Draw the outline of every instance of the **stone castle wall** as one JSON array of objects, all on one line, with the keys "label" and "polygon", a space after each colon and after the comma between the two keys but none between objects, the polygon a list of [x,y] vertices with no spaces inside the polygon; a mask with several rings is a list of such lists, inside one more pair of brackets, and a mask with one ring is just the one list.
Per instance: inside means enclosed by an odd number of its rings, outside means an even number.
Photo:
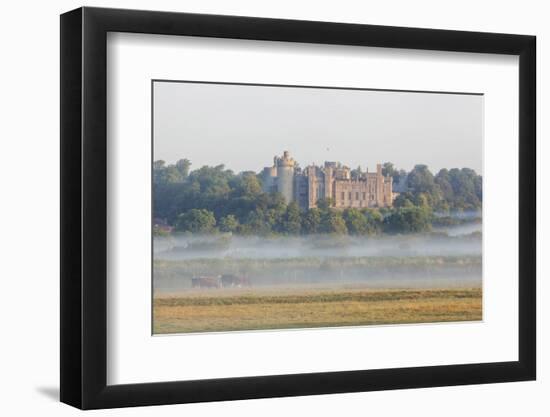
[{"label": "stone castle wall", "polygon": [[285,151],[282,157],[274,157],[274,166],[265,168],[262,174],[263,188],[265,192],[280,192],[288,203],[292,201],[297,202],[302,209],[309,209],[317,206],[317,201],[331,198],[334,207],[339,209],[352,208],[383,207],[391,207],[393,203],[392,178],[382,176],[382,169],[379,163],[375,173],[363,173],[357,178],[352,178],[350,169],[333,162],[326,162],[323,167],[312,165],[301,170],[296,162],[290,157],[289,152]]}]

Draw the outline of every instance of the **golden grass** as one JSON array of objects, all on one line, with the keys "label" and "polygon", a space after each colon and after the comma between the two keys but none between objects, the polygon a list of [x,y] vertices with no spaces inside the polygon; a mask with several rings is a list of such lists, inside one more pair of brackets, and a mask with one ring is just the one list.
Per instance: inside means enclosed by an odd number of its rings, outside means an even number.
[{"label": "golden grass", "polygon": [[399,289],[377,290],[353,289],[321,289],[310,290],[278,290],[268,289],[195,291],[174,296],[166,295],[157,295],[153,302],[154,334],[246,330],[302,328],[388,324],[417,323],[482,320],[482,293],[480,288],[427,289],[415,290]]}]

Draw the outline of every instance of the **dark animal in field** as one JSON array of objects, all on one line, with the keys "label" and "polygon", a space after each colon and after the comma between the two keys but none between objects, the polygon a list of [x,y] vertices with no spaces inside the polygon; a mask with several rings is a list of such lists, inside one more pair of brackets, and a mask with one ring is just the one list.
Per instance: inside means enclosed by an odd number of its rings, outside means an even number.
[{"label": "dark animal in field", "polygon": [[222,284],[219,277],[195,277],[191,278],[192,288],[219,288],[223,285]]},{"label": "dark animal in field", "polygon": [[221,283],[222,287],[226,288],[229,287],[245,287],[243,286],[250,287],[251,285],[250,281],[247,277],[232,275],[234,274],[225,274],[221,276]]}]

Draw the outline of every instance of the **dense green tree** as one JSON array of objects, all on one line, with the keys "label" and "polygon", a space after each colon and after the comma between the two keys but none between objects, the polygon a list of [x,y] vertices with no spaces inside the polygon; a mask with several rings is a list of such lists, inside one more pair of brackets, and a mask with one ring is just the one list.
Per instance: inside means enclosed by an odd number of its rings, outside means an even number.
[{"label": "dense green tree", "polygon": [[434,177],[426,165],[416,165],[408,175],[407,184],[410,191],[414,197],[413,202],[417,205],[427,204],[431,207],[437,208],[442,198],[442,194],[439,186],[436,182]]},{"label": "dense green tree", "polygon": [[239,229],[246,234],[268,235],[272,233],[272,228],[273,226],[268,216],[266,216],[266,212],[260,208],[257,209],[249,213],[246,219],[244,228]]},{"label": "dense green tree", "polygon": [[477,210],[481,208],[482,194],[482,177],[478,175],[474,170],[467,168],[460,169],[456,168],[449,170],[443,169],[436,175],[435,180],[440,189],[448,210]]},{"label": "dense green tree", "polygon": [[393,163],[389,162],[385,162],[382,167],[382,175],[384,176],[388,176],[393,177],[396,172],[397,172],[395,168]]},{"label": "dense green tree", "polygon": [[361,210],[363,215],[367,221],[367,234],[372,235],[378,234],[382,232],[383,226],[384,216],[380,209],[372,208],[365,208]]},{"label": "dense green tree", "polygon": [[238,220],[234,215],[230,214],[228,215],[223,217],[219,220],[218,225],[220,231],[225,232],[235,232],[238,230],[239,226],[240,225]]},{"label": "dense green tree", "polygon": [[450,182],[449,170],[444,168],[439,171],[434,180],[439,187],[442,193],[443,198],[451,202],[454,197],[454,193],[453,188]]},{"label": "dense green tree", "polygon": [[455,198],[454,205],[457,210],[474,210],[481,207],[481,200],[476,191],[481,194],[481,178],[472,170],[468,168],[463,168],[461,169],[453,169],[449,171],[451,184],[453,188]]},{"label": "dense green tree", "polygon": [[317,208],[312,208],[303,213],[302,225],[302,229],[304,234],[314,234],[319,232],[321,224],[321,211]]},{"label": "dense green tree", "polygon": [[195,233],[208,233],[214,231],[216,220],[213,213],[211,211],[204,209],[192,209],[187,212],[180,214],[177,219],[176,224],[176,230]]},{"label": "dense green tree", "polygon": [[364,214],[358,209],[354,208],[349,208],[344,210],[343,214],[343,218],[345,222],[348,233],[355,235],[363,235],[367,234],[369,230],[368,225],[368,221]]},{"label": "dense green tree", "polygon": [[245,172],[235,177],[230,183],[233,189],[235,196],[245,196],[252,197],[256,196],[262,192],[262,188],[261,183],[259,179],[254,172]]},{"label": "dense green tree", "polygon": [[479,202],[479,207],[481,207],[483,194],[483,190],[482,189],[483,185],[483,181],[481,176],[479,175],[475,175],[474,179],[473,177],[475,194]]},{"label": "dense green tree", "polygon": [[200,191],[202,198],[227,198],[231,190],[229,184],[229,180],[234,176],[233,172],[229,170],[225,170],[224,165],[219,165],[215,167],[204,166],[194,171],[189,174],[189,182],[191,186],[195,185]]},{"label": "dense green tree", "polygon": [[166,163],[165,162],[164,160],[157,160],[153,162],[153,169],[156,170],[160,170],[164,168]]},{"label": "dense green tree", "polygon": [[406,208],[399,208],[393,211],[389,216],[384,219],[385,230],[391,233],[400,233],[425,232],[431,230],[431,212],[428,208],[422,207],[408,207]]},{"label": "dense green tree", "polygon": [[165,161],[161,160],[158,160],[153,163],[153,180],[155,184],[169,184],[182,183],[185,178],[180,171],[177,165],[166,165]]},{"label": "dense green tree", "polygon": [[337,234],[344,234],[348,233],[346,225],[341,213],[342,212],[331,209],[326,210],[328,211],[323,212],[321,219],[321,226],[320,230],[322,233]]},{"label": "dense green tree", "polygon": [[181,174],[177,167],[173,165],[170,165],[164,169],[164,172],[162,176],[162,180],[166,183],[169,184],[182,183],[184,179]]},{"label": "dense green tree", "polygon": [[424,208],[430,208],[431,206],[431,195],[426,192],[420,192],[422,193],[417,193],[414,197],[414,205]]},{"label": "dense green tree", "polygon": [[191,166],[191,162],[187,159],[181,159],[177,161],[175,165],[177,169],[180,174],[182,179],[184,179],[188,177],[190,168]]},{"label": "dense green tree", "polygon": [[405,170],[401,169],[402,170],[394,170],[394,172],[392,176],[392,181],[394,186],[401,183],[401,181],[405,181],[406,182],[408,174],[407,173]]},{"label": "dense green tree", "polygon": [[393,206],[397,208],[409,207],[413,207],[414,205],[415,197],[412,192],[403,192],[405,193],[400,193],[395,199],[393,203]]},{"label": "dense green tree", "polygon": [[422,192],[431,193],[433,192],[436,186],[433,175],[429,170],[426,165],[415,165],[415,166],[408,176],[408,186],[414,193],[418,193]]},{"label": "dense green tree", "polygon": [[292,202],[288,204],[288,205],[279,225],[278,230],[279,232],[287,234],[299,234],[301,231],[301,215],[299,206],[296,202]]}]

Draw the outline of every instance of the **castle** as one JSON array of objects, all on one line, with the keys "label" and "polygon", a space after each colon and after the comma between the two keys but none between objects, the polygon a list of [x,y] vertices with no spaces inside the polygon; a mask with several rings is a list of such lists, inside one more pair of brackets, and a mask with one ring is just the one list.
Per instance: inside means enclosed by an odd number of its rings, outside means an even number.
[{"label": "castle", "polygon": [[279,192],[284,197],[286,202],[297,202],[301,209],[309,209],[317,206],[318,201],[330,198],[335,208],[392,207],[393,202],[392,181],[391,177],[382,175],[382,166],[378,163],[376,172],[371,173],[365,172],[353,171],[348,167],[336,162],[325,162],[323,167],[311,165],[302,170],[290,154],[285,150],[282,157],[275,156],[273,166],[264,168],[261,175],[264,192]]}]

